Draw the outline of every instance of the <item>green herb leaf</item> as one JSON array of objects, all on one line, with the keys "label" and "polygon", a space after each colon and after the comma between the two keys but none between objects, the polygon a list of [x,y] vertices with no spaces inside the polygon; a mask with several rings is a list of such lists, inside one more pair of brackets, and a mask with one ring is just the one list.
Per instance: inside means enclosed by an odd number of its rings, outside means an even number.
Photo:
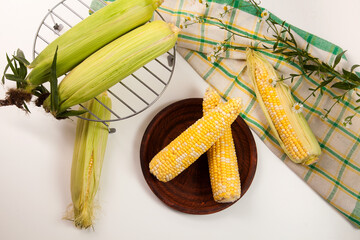
[{"label": "green herb leaf", "polygon": [[335,79],[335,76],[329,76],[325,79],[330,82],[334,79]]},{"label": "green herb leaf", "polygon": [[30,64],[25,58],[13,55],[13,58],[20,62],[21,63],[22,63],[26,66],[30,65]]},{"label": "green herb leaf", "polygon": [[[286,52],[284,52],[282,53],[286,56],[295,56],[299,53],[291,51],[290,51]],[[284,51],[286,49],[285,47]]]},{"label": "green herb leaf", "polygon": [[65,111],[57,114],[56,117],[57,118],[61,119],[66,118],[73,116],[78,116],[87,112],[87,110],[68,110],[70,111]]},{"label": "green herb leaf", "polygon": [[353,117],[354,115],[350,116],[347,116],[345,119],[345,121],[350,121]]},{"label": "green herb leaf", "polygon": [[5,84],[5,75],[9,67],[9,64],[7,64],[4,70],[2,78],[2,84]]},{"label": "green herb leaf", "polygon": [[27,111],[25,112],[31,113],[25,101],[23,103],[24,109]]},{"label": "green herb leaf", "polygon": [[360,65],[356,64],[352,66],[351,71],[352,73],[356,68],[360,67]]},{"label": "green herb leaf", "polygon": [[[297,58],[301,67],[302,66],[305,64],[302,56],[301,55],[297,55]],[[306,70],[306,69],[305,68],[305,70]]]},{"label": "green herb leaf", "polygon": [[335,68],[337,66],[341,59],[344,54],[345,54],[346,50],[344,51],[343,51],[337,55],[334,61],[333,68]]},{"label": "green herb leaf", "polygon": [[354,83],[355,84],[359,85],[360,83],[360,77],[358,77],[355,73],[347,71],[348,70],[343,69],[343,74],[346,80],[348,80]]},{"label": "green herb leaf", "polygon": [[309,79],[310,77],[314,72],[315,71],[313,71],[312,71],[308,73],[307,76]]},{"label": "green herb leaf", "polygon": [[324,73],[329,73],[327,72],[332,71],[333,68],[331,66],[326,63],[322,62],[319,66],[319,70]]},{"label": "green herb leaf", "polygon": [[24,53],[21,49],[17,49],[16,56],[20,57],[21,58],[25,58],[25,54]]},{"label": "green herb leaf", "polygon": [[27,74],[27,67],[22,63],[20,63],[19,74],[20,77],[24,79],[26,78]]},{"label": "green herb leaf", "polygon": [[286,22],[285,20],[284,20],[281,25],[281,27],[284,27]]},{"label": "green herb leaf", "polygon": [[278,41],[274,43],[276,44],[273,45],[273,51],[275,51],[279,43]]},{"label": "green herb leaf", "polygon": [[277,50],[273,50],[273,53],[283,53],[286,49],[287,48],[280,47],[280,48],[275,49]]},{"label": "green herb leaf", "polygon": [[[27,68],[24,63],[22,57],[23,53],[21,52],[17,52],[20,56],[20,58],[16,56],[14,56],[10,59],[8,55],[6,55],[7,63],[6,67],[5,68],[4,73],[2,77],[2,83],[5,84],[5,79],[11,80],[17,82],[17,88],[23,88],[27,85],[25,80],[26,78],[27,72]],[[9,68],[10,68],[13,74],[6,74]]]},{"label": "green herb leaf", "polygon": [[17,73],[16,69],[12,62],[13,59],[10,59],[8,55],[6,53],[6,57],[7,59],[8,65],[11,69],[14,74],[18,74]]},{"label": "green herb leaf", "polygon": [[310,65],[307,64],[303,65],[303,68],[306,70],[311,71],[315,71],[319,69],[318,66],[314,65]]},{"label": "green herb leaf", "polygon": [[289,24],[288,30],[288,34],[289,34],[291,38],[291,41],[294,45],[296,49],[297,47],[297,43],[294,36],[291,32],[291,27]]},{"label": "green herb leaf", "polygon": [[38,97],[45,94],[49,94],[49,91],[42,85],[38,86],[31,92],[34,94],[34,95]]},{"label": "green herb leaf", "polygon": [[25,83],[26,81],[22,78],[18,76],[11,74],[5,74],[4,77],[9,80],[19,82]]},{"label": "green herb leaf", "polygon": [[57,56],[58,46],[55,51],[55,52],[51,68],[50,85],[51,100],[50,98],[51,105],[50,108],[52,112],[57,112],[59,108],[59,99],[58,86],[58,82],[56,74],[56,68]]},{"label": "green herb leaf", "polygon": [[331,85],[332,88],[336,88],[344,90],[349,90],[354,88],[355,87],[357,86],[348,82],[336,82],[338,83],[333,83],[335,84]]}]

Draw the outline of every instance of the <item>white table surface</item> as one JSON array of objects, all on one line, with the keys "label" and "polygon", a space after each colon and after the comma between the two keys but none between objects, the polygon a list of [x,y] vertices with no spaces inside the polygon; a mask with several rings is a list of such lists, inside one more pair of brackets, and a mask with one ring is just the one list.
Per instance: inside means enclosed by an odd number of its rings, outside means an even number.
[{"label": "white table surface", "polygon": [[[310,188],[267,149],[257,136],[258,164],[255,177],[250,188],[243,198],[230,208],[215,214],[200,216],[184,214],[173,210],[162,203],[149,189],[143,177],[140,166],[139,155],[140,142],[145,129],[155,114],[170,103],[189,97],[201,97],[207,85],[178,54],[175,71],[169,86],[161,98],[149,109],[133,118],[113,123],[118,132],[110,136],[98,195],[101,208],[98,209],[95,230],[83,231],[76,229],[71,222],[62,219],[67,207],[70,203],[70,171],[75,131],[75,121],[68,120],[58,121],[47,115],[41,109],[31,106],[32,113],[27,115],[14,107],[0,108],[0,239],[6,240],[15,239],[107,239],[216,239],[229,236],[233,239],[359,239],[360,231],[356,229],[341,215]],[[356,0],[337,1],[333,0],[289,0],[263,0],[262,5],[280,17],[297,26],[327,39],[347,49],[349,59],[360,64],[359,24],[360,20],[360,2]],[[31,56],[34,37],[38,27],[47,10],[55,5],[59,0],[25,0],[9,1],[1,0],[0,15],[0,72],[5,68],[5,53],[11,53],[18,48],[22,48],[27,56]],[[5,87],[0,87],[0,98],[4,97]]]}]

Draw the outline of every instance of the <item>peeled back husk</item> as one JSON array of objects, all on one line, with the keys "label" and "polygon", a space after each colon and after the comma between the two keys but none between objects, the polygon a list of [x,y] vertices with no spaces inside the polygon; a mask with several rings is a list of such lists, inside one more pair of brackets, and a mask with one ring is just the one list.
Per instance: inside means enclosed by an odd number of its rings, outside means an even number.
[{"label": "peeled back husk", "polygon": [[316,162],[321,153],[321,149],[318,142],[302,112],[294,111],[295,102],[291,94],[290,88],[283,82],[278,80],[280,79],[275,69],[260,53],[250,49],[246,51],[247,59],[247,64],[248,72],[253,84],[257,99],[267,119],[273,133],[282,148],[287,155],[293,162],[308,165]]}]

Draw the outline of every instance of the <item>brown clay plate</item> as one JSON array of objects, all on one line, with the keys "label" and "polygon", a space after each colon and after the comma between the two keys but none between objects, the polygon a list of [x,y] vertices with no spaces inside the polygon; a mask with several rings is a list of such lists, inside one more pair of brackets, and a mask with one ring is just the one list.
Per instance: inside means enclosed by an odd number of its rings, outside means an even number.
[{"label": "brown clay plate", "polygon": [[[145,132],[141,143],[140,156],[142,171],[148,185],[155,195],[168,206],[182,212],[192,214],[209,214],[217,212],[227,208],[235,203],[216,203],[213,199],[209,176],[207,160],[206,154],[204,154],[194,163],[171,181],[164,183],[156,179],[149,171],[149,163],[155,155],[197,120],[202,117],[202,99],[198,98],[192,98],[176,102],[168,106],[158,113],[150,123]],[[250,186],[254,176],[257,164],[257,155],[256,146],[251,132],[249,128],[242,118],[238,117],[232,125],[232,130],[238,161],[241,184],[242,197],[246,192]]]}]

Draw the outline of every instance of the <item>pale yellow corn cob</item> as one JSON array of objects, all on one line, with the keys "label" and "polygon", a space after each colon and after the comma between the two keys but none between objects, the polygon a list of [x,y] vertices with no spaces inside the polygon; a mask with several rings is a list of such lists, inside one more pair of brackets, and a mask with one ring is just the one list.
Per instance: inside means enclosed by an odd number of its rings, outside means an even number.
[{"label": "pale yellow corn cob", "polygon": [[152,159],[149,165],[151,173],[161,181],[166,182],[171,180],[192,164],[196,160],[212,146],[232,123],[240,113],[241,107],[241,99],[232,99],[229,101],[214,109],[193,124],[162,150]]},{"label": "pale yellow corn cob", "polygon": [[[174,47],[176,42],[179,29],[173,25],[160,20],[148,23],[131,31],[110,43],[93,54],[71,71],[59,84],[59,101],[60,105],[58,111],[51,113],[55,116],[71,107],[89,100],[111,87],[147,63]],[[51,107],[50,101],[51,97],[45,100],[43,106],[46,111],[50,111]]]},{"label": "pale yellow corn cob", "polygon": [[297,112],[292,109],[295,103],[288,86],[284,83],[278,81],[279,77],[272,65],[259,53],[249,49],[246,51],[247,57],[247,65],[249,75],[253,83],[257,99],[269,123],[272,130],[280,145],[289,158],[294,162],[308,165],[316,162],[321,152],[320,146],[303,115],[301,112]]},{"label": "pale yellow corn cob", "polygon": [[[75,144],[71,172],[71,193],[73,205],[73,219],[76,227],[81,228],[87,228],[93,225],[94,211],[94,201],[98,188],[107,142],[109,132],[107,127],[102,122],[98,122],[85,120],[79,118],[77,121]],[[110,119],[110,112],[96,100],[92,99],[84,104],[91,112],[101,119]],[[111,108],[111,99],[104,93],[96,97],[109,108]],[[89,113],[85,113],[84,117],[90,119],[95,119],[95,117]]]},{"label": "pale yellow corn cob", "polygon": [[97,50],[127,32],[145,23],[151,19],[155,10],[164,0],[118,0],[97,11],[80,22],[50,43],[35,59],[28,67],[32,69],[26,80],[28,85],[27,90],[30,91],[35,87],[49,80],[50,74],[51,66],[56,48],[58,47],[58,51],[56,71],[57,76],[61,76],[69,71]]},{"label": "pale yellow corn cob", "polygon": [[[231,128],[231,126],[225,130],[225,134],[221,136],[207,152],[209,169],[210,180],[214,199],[216,202],[223,203],[233,202],[240,198],[241,190],[240,178],[236,153]],[[220,104],[222,104],[220,95],[212,88],[208,88],[205,93],[203,101],[203,111],[205,115]]]}]

